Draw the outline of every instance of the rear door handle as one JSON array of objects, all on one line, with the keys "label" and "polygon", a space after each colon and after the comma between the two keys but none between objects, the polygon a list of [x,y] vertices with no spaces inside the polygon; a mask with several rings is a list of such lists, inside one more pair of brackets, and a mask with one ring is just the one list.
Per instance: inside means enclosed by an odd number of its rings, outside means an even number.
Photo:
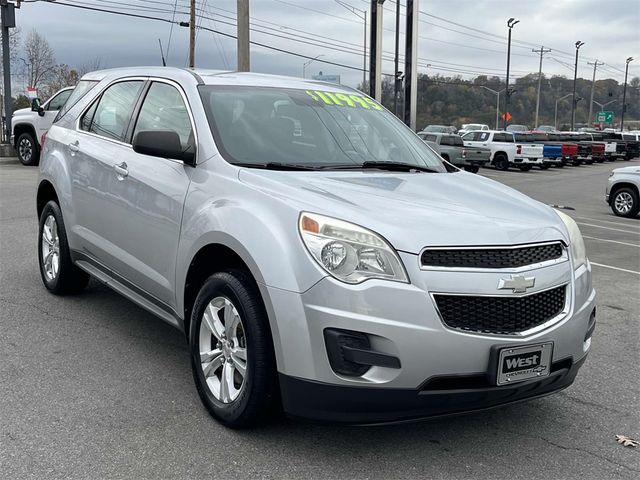
[{"label": "rear door handle", "polygon": [[79,142],[77,139],[76,141],[69,144],[68,145],[69,150],[73,153],[75,153],[79,151],[80,150],[79,146]]},{"label": "rear door handle", "polygon": [[114,168],[118,176],[119,177],[123,178],[127,177],[129,172],[128,171],[127,165],[124,161],[120,164],[114,165]]}]

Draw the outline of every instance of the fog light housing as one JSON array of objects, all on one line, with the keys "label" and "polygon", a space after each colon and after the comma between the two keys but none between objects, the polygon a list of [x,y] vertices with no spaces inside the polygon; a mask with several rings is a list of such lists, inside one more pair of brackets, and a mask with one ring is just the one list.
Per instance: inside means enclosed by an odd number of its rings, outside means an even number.
[{"label": "fog light housing", "polygon": [[334,372],[341,375],[354,377],[363,375],[373,366],[378,366],[398,369],[401,367],[400,360],[396,357],[380,352],[375,351],[371,349],[369,338],[365,333],[339,329],[328,328],[324,330],[324,336],[329,362]]}]

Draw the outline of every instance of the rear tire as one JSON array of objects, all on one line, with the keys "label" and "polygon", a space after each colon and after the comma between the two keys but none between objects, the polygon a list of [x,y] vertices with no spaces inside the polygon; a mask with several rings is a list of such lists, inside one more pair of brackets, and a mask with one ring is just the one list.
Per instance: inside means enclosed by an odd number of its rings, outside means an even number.
[{"label": "rear tire", "polygon": [[550,165],[548,164],[543,164],[539,166],[541,170],[548,170],[550,167]]},{"label": "rear tire", "polygon": [[523,172],[527,172],[531,170],[532,168],[532,166],[527,164],[525,165],[519,165],[518,168]]},{"label": "rear tire", "polygon": [[631,188],[627,187],[623,187],[615,191],[610,200],[610,206],[614,214],[621,217],[631,218],[636,216],[640,210],[640,204],[637,192]]},{"label": "rear tire", "polygon": [[18,158],[21,163],[26,166],[34,166],[39,164],[39,152],[37,143],[33,135],[28,132],[20,134],[16,143],[16,149]]},{"label": "rear tire", "polygon": [[45,206],[40,217],[40,221],[38,241],[38,254],[41,277],[46,288],[53,294],[60,295],[78,293],[86,287],[90,278],[88,274],[73,264],[69,248],[62,214],[59,205],[54,201],[49,201]]},{"label": "rear tire", "polygon": [[503,171],[507,171],[509,168],[509,162],[507,157],[503,154],[497,154],[494,159],[493,163],[496,169]]},{"label": "rear tire", "polygon": [[266,420],[275,409],[278,397],[278,385],[274,349],[267,316],[257,287],[247,274],[239,270],[212,274],[200,289],[194,305],[190,326],[190,348],[193,377],[201,400],[211,415],[227,427],[234,428],[252,427]]}]

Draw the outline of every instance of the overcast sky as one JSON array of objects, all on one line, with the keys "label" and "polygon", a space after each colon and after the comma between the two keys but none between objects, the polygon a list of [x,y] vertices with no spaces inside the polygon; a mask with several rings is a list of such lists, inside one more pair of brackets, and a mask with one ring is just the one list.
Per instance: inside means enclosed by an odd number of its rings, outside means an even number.
[{"label": "overcast sky", "polygon": [[[622,83],[626,58],[632,56],[638,59],[630,65],[630,77],[640,75],[640,0],[420,0],[419,45],[420,71],[432,74],[474,76],[481,74],[505,76],[507,20],[510,16],[521,20],[514,30],[511,62],[512,76],[518,77],[538,70],[539,55],[530,51],[541,45],[554,51],[544,56],[543,70],[545,74],[573,75],[574,44],[578,39],[586,43],[580,50],[579,76],[591,78],[594,68],[586,63],[597,59],[607,65],[598,68],[597,78],[614,78]],[[171,34],[171,23],[122,16],[41,2],[23,4],[16,17],[24,37],[33,27],[45,36],[54,50],[58,62],[76,66],[99,58],[104,67],[161,64],[158,38],[162,41],[170,65],[187,66],[188,28],[174,26]],[[251,40],[288,51],[358,68],[362,68],[363,22],[358,16],[331,0],[251,0],[252,28],[267,33],[252,32]],[[58,2],[180,21],[187,21],[188,0],[114,0],[62,0]],[[197,39],[196,65],[203,68],[236,69],[235,40],[200,28]],[[253,45],[251,53],[252,71],[300,76],[306,59]],[[199,26],[235,35],[234,17],[237,0],[196,0],[203,18],[198,20]],[[385,73],[393,73],[395,1],[387,0],[385,4],[383,49],[389,60],[382,65]],[[356,85],[363,76],[358,70],[324,64],[317,61],[307,66],[307,76],[318,73],[341,74],[343,83]],[[343,0],[361,11],[369,7],[369,0]],[[404,12],[401,16],[401,32],[404,32]],[[298,41],[272,36],[295,37]]]}]

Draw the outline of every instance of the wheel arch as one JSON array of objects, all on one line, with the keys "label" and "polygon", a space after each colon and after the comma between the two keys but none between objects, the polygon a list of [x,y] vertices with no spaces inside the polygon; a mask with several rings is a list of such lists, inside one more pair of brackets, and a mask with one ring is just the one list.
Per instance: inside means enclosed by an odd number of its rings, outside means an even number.
[{"label": "wheel arch", "polygon": [[18,137],[24,133],[31,133],[34,139],[36,146],[36,148],[40,149],[39,141],[34,125],[27,123],[18,123],[13,127],[14,137],[14,148],[17,148]]},{"label": "wheel arch", "polygon": [[629,188],[633,190],[638,198],[640,198],[640,191],[637,185],[632,182],[628,181],[621,181],[614,184],[611,188],[609,199],[609,203],[612,203],[616,193],[623,188]]},{"label": "wheel arch", "polygon": [[42,180],[38,186],[36,201],[37,214],[39,219],[45,206],[50,200],[54,200],[59,204],[59,200],[58,195],[52,183],[47,180]]}]

